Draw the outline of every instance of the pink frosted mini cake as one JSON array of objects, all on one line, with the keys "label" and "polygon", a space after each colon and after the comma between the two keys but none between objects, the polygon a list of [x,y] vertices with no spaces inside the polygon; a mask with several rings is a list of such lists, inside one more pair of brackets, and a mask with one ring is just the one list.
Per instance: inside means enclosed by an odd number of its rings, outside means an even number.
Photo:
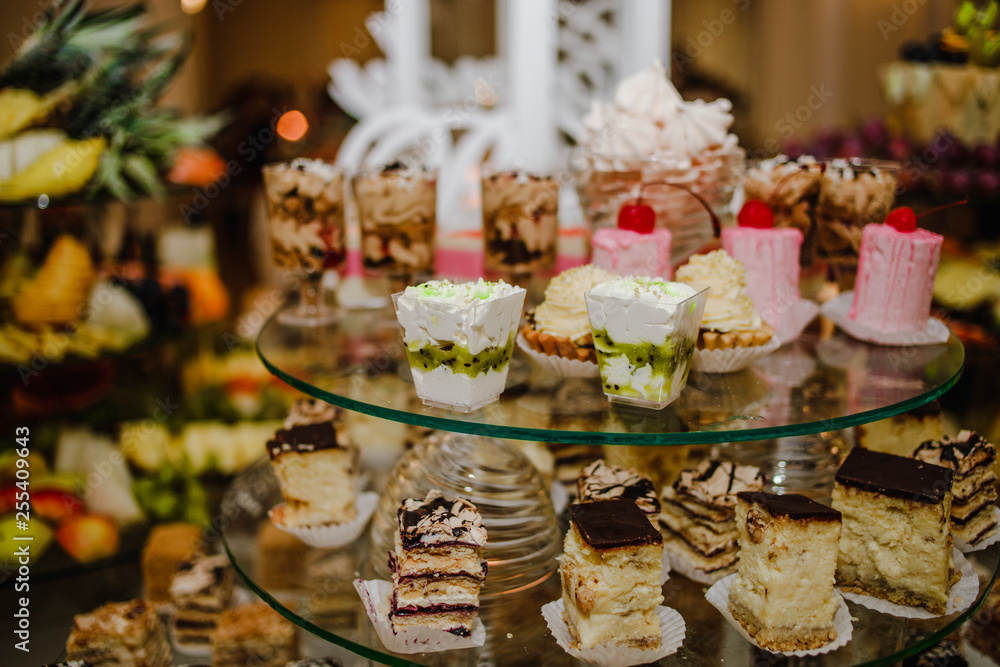
[{"label": "pink frosted mini cake", "polygon": [[[943,237],[923,229],[915,228],[915,218],[912,225],[871,224],[864,227],[859,257],[858,272],[853,301],[848,314],[857,324],[880,333],[922,332],[926,328],[930,312],[932,293]],[[897,219],[890,215],[887,219],[889,223]]]},{"label": "pink frosted mini cake", "polygon": [[595,231],[591,238],[592,252],[592,263],[601,268],[622,276],[631,275],[672,278],[672,270],[670,262],[672,235],[668,229],[654,229],[647,233],[619,228],[602,228]]},{"label": "pink frosted mini cake", "polygon": [[803,239],[803,233],[795,228],[762,228],[747,226],[724,228],[721,234],[722,245],[725,251],[744,265],[747,278],[747,290],[755,309],[766,322],[777,323],[800,300],[799,277],[800,273],[799,254]]}]

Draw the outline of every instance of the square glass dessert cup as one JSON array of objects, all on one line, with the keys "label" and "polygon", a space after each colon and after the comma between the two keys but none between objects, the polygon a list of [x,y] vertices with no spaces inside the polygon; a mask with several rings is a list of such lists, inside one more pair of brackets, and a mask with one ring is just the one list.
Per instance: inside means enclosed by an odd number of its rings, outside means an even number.
[{"label": "square glass dessert cup", "polygon": [[675,400],[685,388],[709,290],[707,286],[689,285],[696,294],[669,304],[641,297],[627,298],[597,294],[589,290],[585,295],[604,394],[610,402],[661,410]]},{"label": "square glass dessert cup", "polygon": [[[617,226],[617,217],[622,206],[636,199],[639,184],[663,181],[687,188],[703,197],[725,226],[731,216],[730,207],[735,191],[745,177],[745,153],[740,147],[713,149],[681,162],[665,156],[654,156],[644,159],[603,155],[581,148],[574,152],[570,161],[571,171],[589,234],[601,228]],[[643,189],[642,200],[655,211],[655,227],[668,229],[672,236],[671,265],[676,266],[711,240],[714,234],[711,218],[700,202],[681,188],[651,186]]]},{"label": "square glass dessert cup", "polygon": [[526,290],[516,286],[510,295],[461,305],[431,298],[422,298],[406,292],[393,293],[392,297],[417,395],[425,405],[463,412],[471,412],[496,400],[504,390],[519,324]]}]

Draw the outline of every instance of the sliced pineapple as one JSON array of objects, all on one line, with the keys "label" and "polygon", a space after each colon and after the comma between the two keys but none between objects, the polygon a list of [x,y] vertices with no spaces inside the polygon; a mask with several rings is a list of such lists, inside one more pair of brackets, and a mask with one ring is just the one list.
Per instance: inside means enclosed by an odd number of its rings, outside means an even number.
[{"label": "sliced pineapple", "polygon": [[21,201],[47,195],[51,198],[59,198],[79,192],[92,177],[106,148],[106,140],[101,136],[77,140],[70,139],[62,132],[50,130],[39,130],[24,133],[10,140],[0,143],[0,201],[9,202]]}]

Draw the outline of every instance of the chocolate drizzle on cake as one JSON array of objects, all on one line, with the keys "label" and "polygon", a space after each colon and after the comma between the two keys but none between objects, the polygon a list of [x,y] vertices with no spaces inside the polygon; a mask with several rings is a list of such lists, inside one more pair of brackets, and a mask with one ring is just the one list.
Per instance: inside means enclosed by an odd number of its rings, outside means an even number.
[{"label": "chocolate drizzle on cake", "polygon": [[633,500],[646,515],[655,515],[660,513],[660,504],[656,492],[650,479],[634,470],[606,464],[603,460],[598,459],[583,469],[577,480],[578,498],[583,502],[620,498]]},{"label": "chocolate drizzle on cake", "polygon": [[268,442],[267,446],[270,458],[274,459],[286,453],[308,453],[323,449],[339,448],[336,431],[332,422],[321,422],[295,426],[291,428],[277,430],[274,439]]},{"label": "chocolate drizzle on cake", "polygon": [[437,491],[431,491],[424,500],[414,499],[407,499],[397,512],[401,541],[405,549],[435,545],[441,546],[463,544],[479,547],[486,543],[487,535],[477,508],[465,499],[447,499]]},{"label": "chocolate drizzle on cake", "polygon": [[632,500],[615,499],[589,502],[571,505],[569,509],[570,518],[577,528],[585,541],[595,550],[603,550],[647,544],[662,544],[662,535],[651,524],[646,516]]},{"label": "chocolate drizzle on cake", "polygon": [[794,519],[810,519],[824,521],[841,521],[841,515],[839,511],[799,494],[785,494],[781,495],[760,491],[758,492],[741,492],[737,494],[738,498],[751,505],[758,504],[774,516],[784,516]]},{"label": "chocolate drizzle on cake", "polygon": [[712,460],[703,463],[693,471],[683,471],[673,486],[675,492],[688,495],[714,507],[733,508],[736,501],[735,492],[751,488],[761,488],[763,484],[763,476],[758,469],[752,466],[740,466],[728,461]]},{"label": "chocolate drizzle on cake", "polygon": [[948,468],[893,455],[854,447],[836,474],[835,481],[845,486],[883,494],[889,496],[926,504],[939,504],[951,489],[952,471]]}]

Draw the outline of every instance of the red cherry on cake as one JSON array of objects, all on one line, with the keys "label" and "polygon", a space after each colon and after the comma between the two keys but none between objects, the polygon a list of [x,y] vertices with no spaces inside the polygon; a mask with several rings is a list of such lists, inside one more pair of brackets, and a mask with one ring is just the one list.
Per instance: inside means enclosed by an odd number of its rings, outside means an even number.
[{"label": "red cherry on cake", "polygon": [[909,207],[899,207],[890,211],[886,218],[885,222],[900,232],[912,232],[916,230],[917,226],[917,216],[913,210]]},{"label": "red cherry on cake", "polygon": [[641,199],[637,199],[635,203],[627,204],[623,205],[619,212],[617,220],[617,224],[619,228],[630,230],[647,235],[653,231],[655,224],[655,213],[653,208],[648,205],[641,203]]},{"label": "red cherry on cake", "polygon": [[738,214],[737,219],[738,225],[742,227],[761,228],[772,228],[774,225],[774,215],[769,205],[762,201],[754,200],[745,202]]}]

